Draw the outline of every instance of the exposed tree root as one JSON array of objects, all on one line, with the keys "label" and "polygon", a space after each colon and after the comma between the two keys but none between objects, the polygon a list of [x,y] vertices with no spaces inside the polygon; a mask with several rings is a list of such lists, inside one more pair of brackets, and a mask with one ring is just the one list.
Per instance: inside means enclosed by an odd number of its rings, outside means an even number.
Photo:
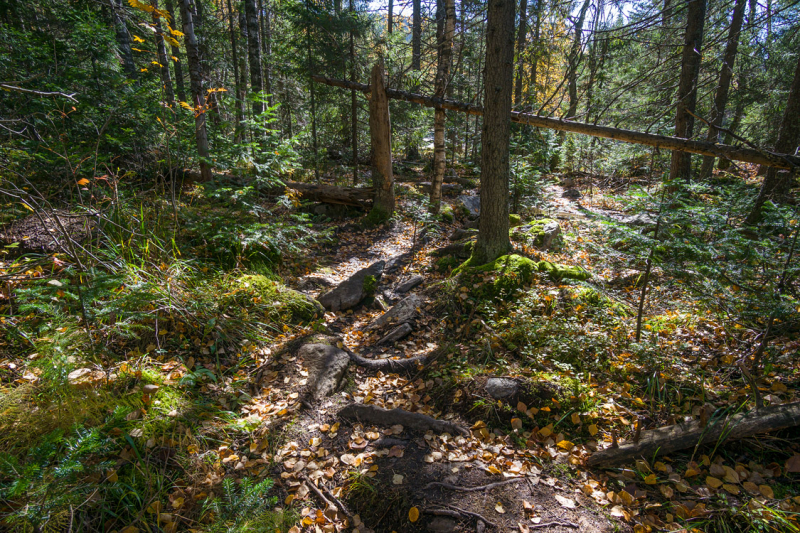
[{"label": "exposed tree root", "polygon": [[347,419],[354,419],[366,423],[386,426],[399,424],[408,429],[424,432],[430,430],[439,433],[448,433],[469,436],[469,431],[463,427],[451,422],[436,419],[420,413],[414,413],[399,409],[388,410],[373,405],[355,404],[350,404],[339,411],[338,416]]},{"label": "exposed tree root", "polygon": [[438,486],[451,490],[463,492],[476,492],[490,489],[495,487],[526,480],[526,477],[519,477],[499,482],[473,487],[464,487],[442,482],[431,482],[424,487],[425,491]]},{"label": "exposed tree root", "polygon": [[346,350],[352,362],[357,365],[375,371],[380,371],[388,373],[399,372],[407,372],[416,371],[427,363],[429,357],[422,356],[399,360],[387,359],[367,359],[356,354],[349,350]]}]

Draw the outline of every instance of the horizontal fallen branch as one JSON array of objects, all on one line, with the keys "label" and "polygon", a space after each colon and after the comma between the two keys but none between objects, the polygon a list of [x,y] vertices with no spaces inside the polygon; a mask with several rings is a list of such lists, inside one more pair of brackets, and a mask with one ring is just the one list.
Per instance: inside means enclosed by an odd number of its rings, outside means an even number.
[{"label": "horizontal fallen branch", "polygon": [[691,421],[643,432],[638,442],[630,443],[596,452],[587,459],[586,466],[614,466],[640,458],[649,460],[656,456],[665,455],[680,450],[708,444],[722,444],[729,441],[800,425],[800,402],[772,406],[709,421],[705,427],[698,421]]},{"label": "horizontal fallen branch", "polygon": [[339,411],[338,416],[345,419],[357,420],[363,423],[388,426],[399,424],[405,428],[422,432],[431,430],[437,433],[445,433],[469,436],[469,431],[465,428],[454,423],[437,419],[420,413],[415,413],[399,409],[388,410],[373,405],[357,404],[350,404]]},{"label": "horizontal fallen branch", "polygon": [[396,360],[392,359],[368,359],[355,354],[351,350],[346,350],[352,362],[357,365],[375,371],[390,372],[406,372],[417,371],[420,366],[424,366],[428,360],[428,357],[424,356]]},{"label": "horizontal fallen branch", "polygon": [[525,477],[518,477],[499,482],[492,483],[484,485],[472,487],[464,487],[442,482],[431,482],[424,487],[425,491],[438,486],[451,490],[463,492],[477,492],[487,490],[496,487],[525,480]]},{"label": "horizontal fallen branch", "polygon": [[[511,121],[532,126],[593,136],[631,143],[644,145],[759,164],[785,169],[800,167],[800,157],[788,154],[779,154],[757,149],[720,144],[704,141],[640,132],[561,119],[517,112],[511,112]],[[434,97],[388,88],[387,92],[388,98],[403,100],[424,106],[449,110],[475,115],[483,115],[483,108],[472,104]],[[312,79],[316,82],[332,86],[355,90],[364,93],[369,93],[370,89],[369,85],[343,80],[333,79],[312,74]]]},{"label": "horizontal fallen branch", "polygon": [[[286,188],[298,191],[303,199],[312,201],[350,206],[354,207],[365,208],[371,205],[374,195],[374,189],[370,188],[344,187],[340,187],[331,185],[303,183],[297,182],[286,182]],[[279,192],[284,192],[282,188]]]}]

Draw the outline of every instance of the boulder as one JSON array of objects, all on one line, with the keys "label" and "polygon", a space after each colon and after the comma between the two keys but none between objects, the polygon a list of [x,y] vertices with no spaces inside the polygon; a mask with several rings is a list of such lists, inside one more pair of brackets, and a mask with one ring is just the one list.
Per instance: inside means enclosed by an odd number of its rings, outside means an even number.
[{"label": "boulder", "polygon": [[407,263],[412,259],[413,255],[411,252],[408,252],[391,257],[387,262],[385,266],[384,273],[391,274],[400,269]]},{"label": "boulder", "polygon": [[389,324],[400,324],[409,322],[417,316],[417,308],[421,306],[422,302],[418,296],[412,294],[402,300],[381,316],[371,322],[367,329],[379,329]]},{"label": "boulder", "polygon": [[431,254],[436,257],[443,257],[452,256],[462,260],[471,257],[474,246],[474,239],[470,239],[451,244],[434,250]]},{"label": "boulder", "polygon": [[464,230],[465,229],[472,229],[477,230],[479,227],[479,218],[473,218],[466,220],[463,225]]},{"label": "boulder", "polygon": [[318,301],[328,310],[334,312],[348,309],[356,306],[365,298],[374,292],[378,281],[381,277],[384,270],[385,262],[381,260],[357,272],[330,291],[318,297]]},{"label": "boulder", "polygon": [[571,188],[564,191],[565,192],[561,195],[565,198],[573,200],[577,200],[581,198],[583,196],[582,195],[578,189]]},{"label": "boulder", "polygon": [[557,221],[550,219],[539,219],[513,229],[511,233],[511,238],[516,241],[523,241],[541,250],[545,250],[550,249],[561,234],[561,228]]},{"label": "boulder", "polygon": [[424,282],[424,277],[420,275],[415,275],[410,278],[396,287],[395,292],[401,294],[408,292],[416,287],[420,285]]},{"label": "boulder", "polygon": [[378,341],[378,344],[392,344],[400,340],[409,334],[410,334],[413,328],[409,323],[403,323],[397,327],[392,330],[386,335]]},{"label": "boulder", "polygon": [[308,385],[312,398],[317,401],[333,394],[339,387],[349,364],[350,357],[347,353],[335,346],[326,344],[305,344],[299,348],[297,355],[302,357],[309,373]]},{"label": "boulder", "polygon": [[493,377],[487,380],[484,388],[489,396],[497,400],[507,400],[514,397],[520,393],[520,381],[511,378]]},{"label": "boulder", "polygon": [[458,228],[452,232],[448,238],[452,241],[458,241],[463,239],[472,237],[477,236],[479,230],[475,229]]},{"label": "boulder", "polygon": [[480,196],[471,196],[463,195],[457,197],[455,205],[456,209],[466,216],[475,217],[479,216],[480,212]]}]

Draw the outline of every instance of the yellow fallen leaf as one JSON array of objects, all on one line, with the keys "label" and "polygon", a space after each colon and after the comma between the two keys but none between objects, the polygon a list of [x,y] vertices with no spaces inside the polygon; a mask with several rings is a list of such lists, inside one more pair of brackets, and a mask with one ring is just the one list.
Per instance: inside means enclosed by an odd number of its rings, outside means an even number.
[{"label": "yellow fallen leaf", "polygon": [[745,481],[743,484],[743,488],[748,492],[753,493],[759,493],[759,486],[754,483],[749,481]]},{"label": "yellow fallen leaf", "polygon": [[728,483],[724,483],[726,484],[723,484],[723,489],[729,493],[734,495],[738,495],[740,491],[739,487],[733,484]]},{"label": "yellow fallen leaf", "polygon": [[645,483],[649,485],[653,485],[657,484],[657,479],[655,474],[651,474],[645,477]]},{"label": "yellow fallen leaf", "polygon": [[409,511],[408,515],[410,523],[411,522],[416,522],[419,518],[420,513],[418,508],[416,507],[412,507]]},{"label": "yellow fallen leaf", "polygon": [[573,412],[571,416],[571,420],[573,424],[578,425],[580,422],[580,414],[576,412]]},{"label": "yellow fallen leaf", "polygon": [[635,500],[633,496],[625,490],[623,490],[619,492],[619,496],[622,501],[625,505],[630,506],[634,503]]},{"label": "yellow fallen leaf", "polygon": [[774,499],[775,497],[773,490],[770,486],[766,485],[759,485],[759,490],[764,497],[770,499]]},{"label": "yellow fallen leaf", "polygon": [[672,498],[674,494],[674,490],[670,487],[667,485],[662,485],[659,487],[660,491],[665,498],[670,499]]},{"label": "yellow fallen leaf", "polygon": [[598,429],[596,425],[594,424],[590,424],[587,429],[592,437],[598,433]]},{"label": "yellow fallen leaf", "polygon": [[83,179],[78,180],[77,184],[82,186],[85,185],[89,184],[91,182],[87,179],[85,178],[81,178]]},{"label": "yellow fallen leaf", "polygon": [[182,497],[177,497],[179,498],[175,498],[172,502],[172,507],[175,509],[179,509],[184,505],[185,499]]},{"label": "yellow fallen leaf", "polygon": [[527,412],[528,409],[526,404],[520,401],[517,405],[517,410],[521,411],[523,413]]},{"label": "yellow fallen leaf", "polygon": [[706,484],[710,487],[714,489],[716,489],[722,486],[723,482],[717,478],[711,476],[707,476],[706,480]]},{"label": "yellow fallen leaf", "polygon": [[512,418],[511,423],[513,429],[518,430],[522,428],[522,420],[518,418]]},{"label": "yellow fallen leaf", "polygon": [[501,472],[497,467],[493,465],[489,465],[488,468],[487,468],[490,473],[495,474],[501,474]]},{"label": "yellow fallen leaf", "polygon": [[575,445],[571,442],[567,440],[563,440],[559,442],[558,441],[557,446],[560,448],[566,451],[567,451],[571,450],[574,446]]},{"label": "yellow fallen leaf", "polygon": [[116,470],[109,470],[107,473],[107,481],[112,482],[117,482],[119,478]]},{"label": "yellow fallen leaf", "polygon": [[540,435],[545,438],[549,436],[553,433],[553,429],[552,424],[540,429],[539,432]]},{"label": "yellow fallen leaf", "polygon": [[503,514],[505,513],[505,509],[503,507],[502,502],[498,502],[495,507],[496,512]]}]

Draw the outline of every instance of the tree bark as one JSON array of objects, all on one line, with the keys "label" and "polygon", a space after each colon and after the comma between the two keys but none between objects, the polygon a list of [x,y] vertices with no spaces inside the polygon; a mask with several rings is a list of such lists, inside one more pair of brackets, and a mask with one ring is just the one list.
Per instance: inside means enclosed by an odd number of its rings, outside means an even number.
[{"label": "tree bark", "polygon": [[[737,132],[744,114],[745,104],[747,89],[747,76],[739,76],[738,91],[739,96],[736,105],[734,109],[733,118],[730,124],[727,128],[723,143],[729,146],[734,140],[733,134]],[[717,168],[721,170],[726,170],[731,165],[731,158],[718,158]]]},{"label": "tree bark", "polygon": [[273,104],[271,74],[272,69],[271,58],[271,50],[272,46],[271,39],[271,26],[269,0],[267,0],[267,6],[265,10],[263,0],[259,0],[259,9],[261,16],[261,41],[264,61],[263,66],[263,87],[268,99],[268,106],[272,108]]},{"label": "tree bark", "polygon": [[531,73],[528,92],[529,92],[529,98],[532,103],[536,102],[537,89],[538,61],[538,57],[540,44],[541,12],[542,8],[541,4],[543,0],[536,0],[535,23],[531,55]]},{"label": "tree bark", "polygon": [[121,0],[111,0],[111,5],[115,27],[115,31],[118,47],[122,60],[123,69],[129,79],[137,79],[137,72],[133,57],[129,33],[122,14],[124,9],[123,4]]},{"label": "tree bark", "polygon": [[237,42],[234,26],[234,15],[231,0],[227,0],[227,4],[229,19],[229,29],[231,45],[233,69],[234,69],[235,95],[235,125],[234,134],[235,142],[240,143],[243,137],[244,103],[242,96],[242,78],[239,71],[239,59]]},{"label": "tree bark", "polygon": [[510,248],[508,193],[510,123],[513,77],[515,0],[489,0],[487,17],[486,66],[484,71],[485,105],[482,133],[481,196],[481,214],[479,224],[479,231],[471,260],[475,264],[487,263],[508,252]]},{"label": "tree bark", "polygon": [[[800,143],[800,54],[798,54],[798,60],[788,98],[777,139],[774,149],[785,153],[795,154]],[[799,166],[794,168],[791,172],[778,173],[776,166],[771,166],[767,172],[753,207],[746,220],[746,224],[755,224],[761,217],[761,211],[766,200],[773,194],[782,195],[786,193],[795,179]]]},{"label": "tree bark", "polygon": [[[682,58],[682,65],[677,96],[677,103],[675,127],[675,136],[688,139],[692,137],[694,124],[694,113],[696,108],[697,88],[701,59],[701,55],[706,9],[706,0],[688,0],[687,23]],[[683,179],[689,180],[691,173],[691,154],[681,151],[673,151],[670,170],[670,180]]]},{"label": "tree bark", "polygon": [[[248,58],[250,74],[251,90],[254,94],[263,91],[263,74],[261,58],[260,39],[260,31],[258,19],[258,14],[254,0],[244,0],[247,29],[248,49]],[[252,107],[255,120],[263,111],[263,103],[254,99]]]},{"label": "tree bark", "polygon": [[592,454],[586,461],[587,466],[614,466],[641,458],[649,461],[658,456],[665,455],[684,449],[706,444],[720,445],[726,442],[758,434],[800,425],[800,402],[767,407],[728,417],[720,420],[709,421],[705,427],[698,421],[687,422],[643,432],[638,442],[624,444],[615,448],[608,448]]},{"label": "tree bark", "polygon": [[[350,111],[351,125],[351,148],[353,171],[353,185],[356,185],[358,180],[358,107],[356,90],[351,88],[351,107]],[[351,27],[349,35],[350,73],[351,81],[356,82],[356,63],[354,39],[354,31]],[[355,11],[354,0],[350,0],[349,5],[349,9],[352,17],[355,17]],[[390,7],[389,28],[391,33],[391,2]]]},{"label": "tree bark", "polygon": [[517,71],[514,90],[514,105],[519,108],[522,102],[522,80],[524,72],[524,64],[523,57],[525,50],[527,39],[527,0],[520,0],[519,9],[519,23],[516,47],[517,51]]},{"label": "tree bark", "polygon": [[373,188],[340,187],[320,184],[313,184],[297,182],[286,182],[284,187],[279,187],[269,191],[278,194],[283,194],[286,188],[299,191],[304,199],[325,203],[345,205],[362,208],[366,208],[372,203],[375,192]]},{"label": "tree bark", "polygon": [[[182,65],[180,58],[180,47],[171,44],[172,55],[174,58],[173,62],[175,75],[175,84],[178,100],[186,103],[187,99],[185,89],[185,83]],[[170,28],[175,28],[177,23],[174,12],[173,0],[166,0],[165,4],[171,20]]]},{"label": "tree bark", "polygon": [[192,0],[179,0],[180,9],[186,46],[191,90],[194,107],[195,123],[195,135],[198,152],[200,159],[200,170],[203,181],[211,180],[211,170],[209,164],[209,151],[206,124],[206,114],[207,108],[204,94],[202,73],[199,54],[199,48],[195,34],[192,16],[189,5]]},{"label": "tree bark", "polygon": [[393,34],[393,12],[394,0],[389,0],[388,5],[387,29],[389,34]]},{"label": "tree bark", "polygon": [[[452,52],[455,24],[455,0],[442,0],[443,16],[443,29],[439,45],[439,60],[435,82],[435,96],[440,98],[444,97],[447,88],[452,60]],[[434,168],[430,198],[430,209],[432,213],[439,213],[441,201],[441,190],[446,167],[445,132],[445,123],[446,119],[445,110],[438,107],[435,111],[434,124]]]},{"label": "tree bark", "polygon": [[159,66],[159,72],[164,94],[164,102],[171,107],[175,106],[174,89],[172,83],[168,56],[167,58],[166,47],[162,26],[160,20],[161,16],[159,10],[157,0],[150,0],[151,7],[153,8],[152,15],[152,22],[155,29],[155,35],[157,55]]},{"label": "tree bark", "polygon": [[[653,134],[541,116],[514,111],[510,113],[510,121],[522,124],[556,130],[577,133],[619,141],[693,153],[704,155],[713,155],[730,159],[772,166],[781,169],[790,169],[800,165],[800,157],[790,154],[719,144],[715,144],[703,141]],[[484,108],[478,105],[421,95],[405,91],[389,88],[385,90],[390,98],[402,100],[433,108],[439,107],[477,116],[484,116]],[[312,75],[313,80],[327,85],[357,90],[364,93],[370,93],[370,85]]]},{"label": "tree bark", "polygon": [[421,0],[413,0],[412,31],[412,70],[420,70],[421,66]]},{"label": "tree bark", "polygon": [[383,221],[392,216],[395,207],[394,184],[391,153],[391,132],[389,108],[384,75],[383,63],[381,62],[373,66],[371,74],[371,95],[369,104],[370,112],[369,122],[372,151],[372,168],[373,186],[375,190],[375,198],[370,216],[376,221]]},{"label": "tree bark", "polygon": [[569,120],[575,117],[578,105],[577,84],[578,69],[583,55],[582,50],[582,34],[586,13],[591,3],[591,0],[585,0],[581,8],[574,27],[574,35],[572,47],[568,59],[568,70],[567,74],[568,82],[569,107],[565,118]]},{"label": "tree bark", "polygon": [[[716,92],[710,118],[710,123],[707,136],[707,142],[719,142],[719,131],[717,127],[722,125],[728,98],[739,41],[747,0],[736,0],[733,11],[728,38],[719,77],[719,82]],[[703,180],[711,175],[715,158],[711,156],[704,156],[699,176]]]}]

